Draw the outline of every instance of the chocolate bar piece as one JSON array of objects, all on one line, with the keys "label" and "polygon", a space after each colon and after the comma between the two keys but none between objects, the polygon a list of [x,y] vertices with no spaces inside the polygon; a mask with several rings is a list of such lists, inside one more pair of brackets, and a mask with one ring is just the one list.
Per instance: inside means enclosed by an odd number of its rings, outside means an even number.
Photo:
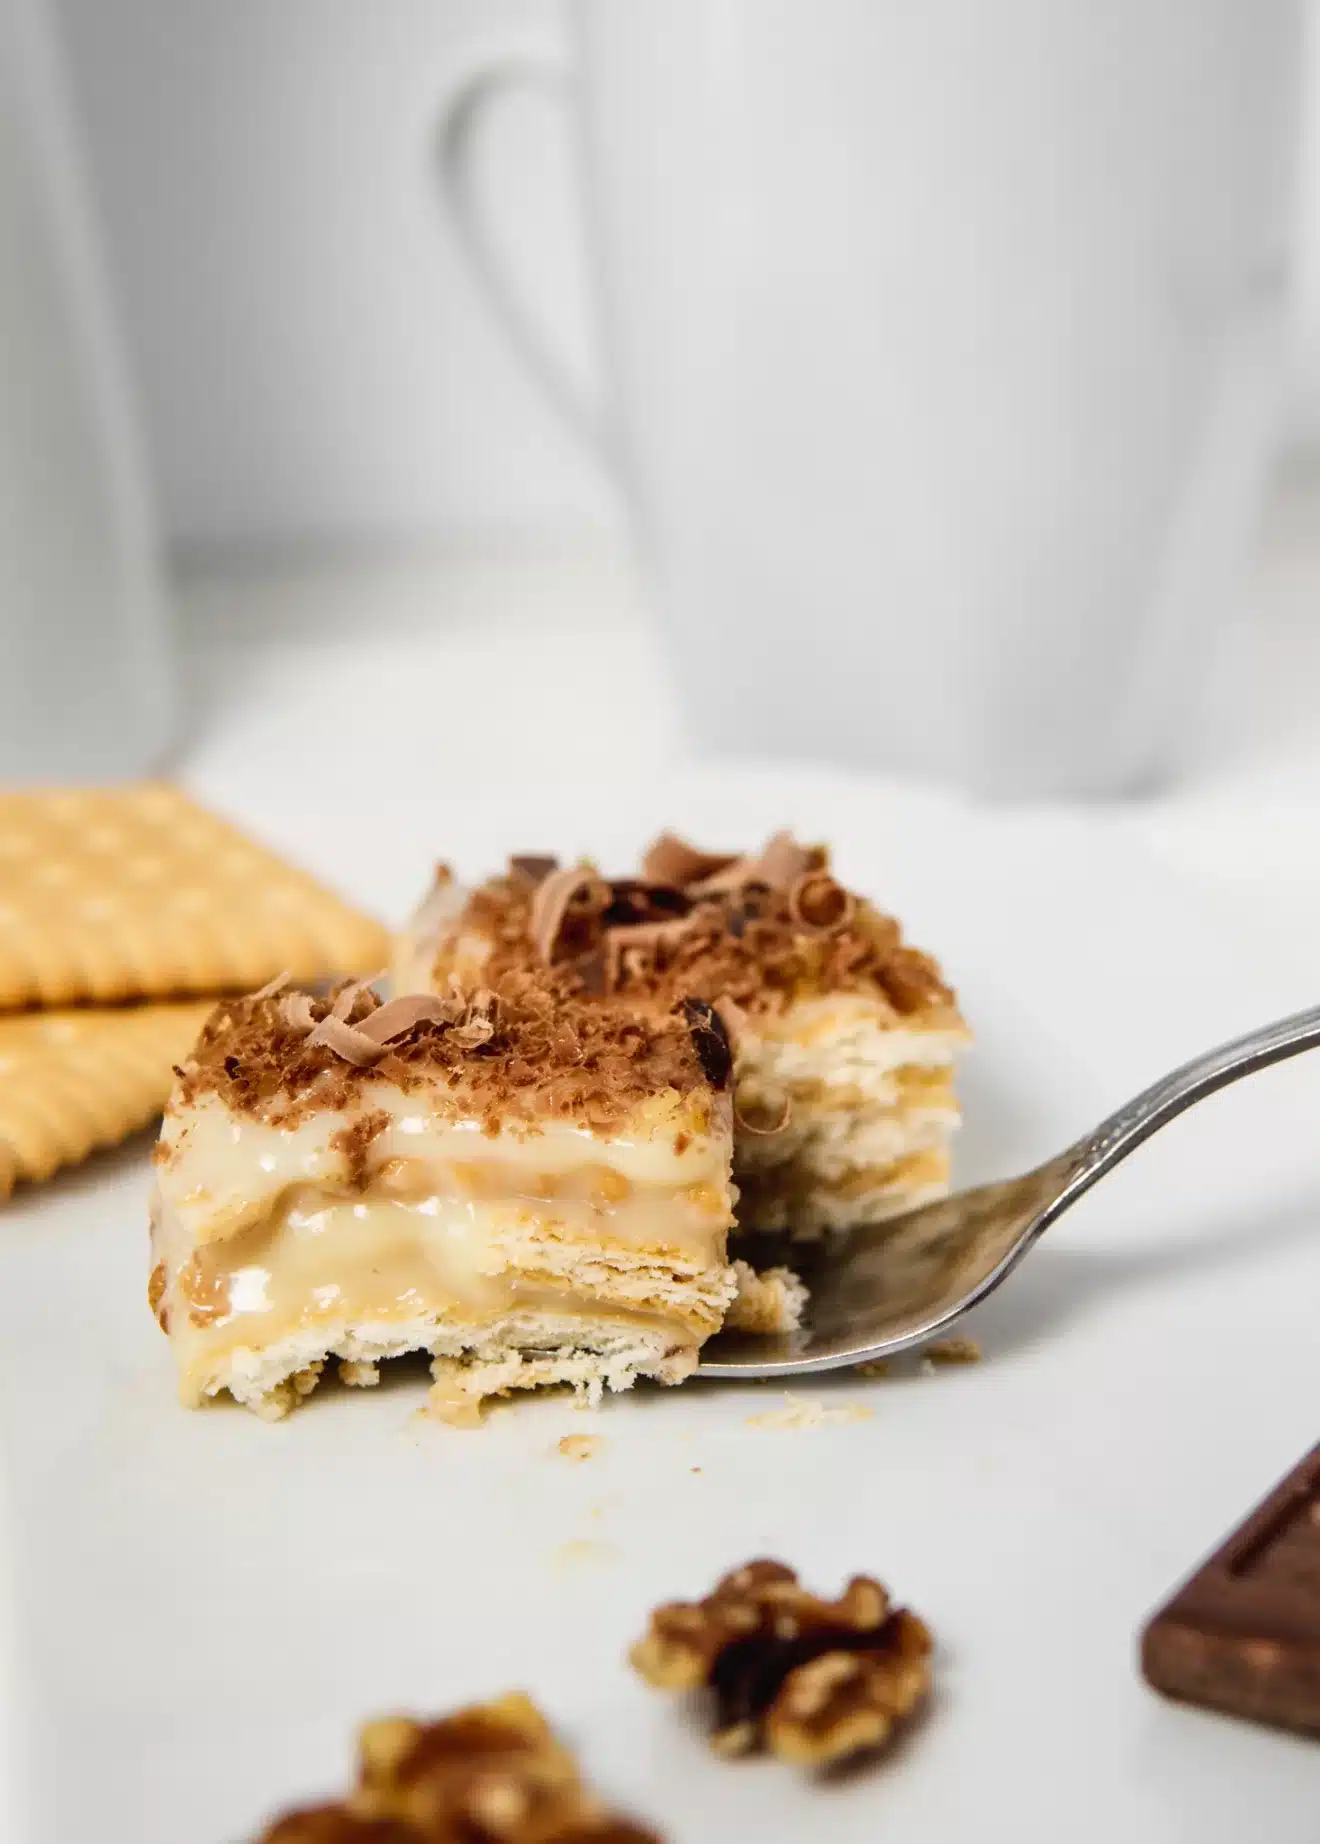
[{"label": "chocolate bar piece", "polygon": [[1318,1445],[1202,1566],[1149,1623],[1142,1636],[1142,1669],[1149,1684],[1167,1695],[1252,1720],[1320,1738],[1320,1449]]}]

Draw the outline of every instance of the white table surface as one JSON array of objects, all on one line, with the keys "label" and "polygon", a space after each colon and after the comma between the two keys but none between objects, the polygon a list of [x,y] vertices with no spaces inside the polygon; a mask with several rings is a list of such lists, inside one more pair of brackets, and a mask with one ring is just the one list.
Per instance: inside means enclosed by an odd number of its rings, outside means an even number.
[{"label": "white table surface", "polygon": [[[485,841],[462,817],[466,802],[515,813],[525,793],[533,816],[569,811],[583,787],[617,783],[622,802],[630,782],[660,787],[692,765],[658,651],[626,560],[605,547],[552,554],[422,553],[371,559],[317,556],[276,564],[191,567],[180,578],[184,658],[191,699],[190,736],[177,770],[196,792],[328,875],[372,893],[394,920],[403,915],[456,830],[473,854],[541,844],[540,836]],[[1251,585],[1251,650],[1240,680],[1240,725],[1218,762],[1156,800],[1077,811],[1067,824],[1121,837],[1169,866],[1222,915],[1246,956],[1268,957],[1275,989],[1302,1004],[1320,998],[1310,972],[1320,915],[1320,479],[1289,482],[1272,503]],[[435,822],[427,837],[389,824],[392,790],[433,786]],[[6,1758],[22,1687],[0,1687],[0,1805],[10,1792]],[[829,781],[770,770],[799,793],[789,820],[810,824],[813,793]]]}]

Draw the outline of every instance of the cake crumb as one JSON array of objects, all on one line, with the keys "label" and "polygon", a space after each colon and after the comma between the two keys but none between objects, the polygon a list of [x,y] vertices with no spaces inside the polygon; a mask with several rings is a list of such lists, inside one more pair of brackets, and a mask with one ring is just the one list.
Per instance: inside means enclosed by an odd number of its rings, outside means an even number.
[{"label": "cake crumb", "polygon": [[287,1416],[293,1406],[295,1398],[291,1383],[287,1380],[275,1386],[255,1400],[251,1405],[255,1414],[261,1419],[268,1422],[280,1421]]},{"label": "cake crumb", "polygon": [[892,1374],[892,1365],[890,1360],[880,1359],[862,1363],[854,1367],[854,1375],[865,1378],[886,1378]]},{"label": "cake crumb", "polygon": [[982,1348],[977,1340],[969,1336],[959,1335],[935,1341],[927,1347],[924,1355],[933,1367],[974,1364],[980,1362],[983,1356]]},{"label": "cake crumb", "polygon": [[797,1274],[783,1265],[757,1273],[746,1260],[738,1259],[731,1263],[738,1291],[727,1309],[724,1329],[760,1334],[785,1333],[799,1328],[808,1297],[808,1290]]},{"label": "cake crumb", "polygon": [[579,1463],[593,1458],[600,1453],[605,1443],[603,1436],[586,1434],[571,1434],[561,1437],[557,1443],[555,1451],[563,1458]]},{"label": "cake crumb", "polygon": [[371,1360],[345,1360],[340,1361],[338,1367],[338,1375],[341,1382],[348,1387],[365,1388],[375,1387],[379,1384],[380,1376],[378,1363]]},{"label": "cake crumb", "polygon": [[798,1397],[785,1393],[783,1409],[747,1418],[747,1426],[775,1430],[795,1430],[861,1422],[874,1418],[874,1409],[868,1404],[853,1402],[830,1407],[818,1400]]},{"label": "cake crumb", "polygon": [[426,1412],[431,1419],[451,1427],[468,1430],[480,1427],[482,1423],[482,1399],[457,1389],[449,1379],[434,1382],[427,1393]]},{"label": "cake crumb", "polygon": [[582,1566],[599,1566],[613,1562],[618,1554],[614,1546],[602,1540],[591,1538],[578,1538],[560,1544],[553,1553],[555,1562],[561,1566],[573,1567]]}]

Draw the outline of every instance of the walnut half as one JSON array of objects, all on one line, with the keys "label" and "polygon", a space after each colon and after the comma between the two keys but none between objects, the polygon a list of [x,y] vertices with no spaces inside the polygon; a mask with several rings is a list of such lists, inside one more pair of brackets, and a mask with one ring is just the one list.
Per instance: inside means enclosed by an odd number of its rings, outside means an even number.
[{"label": "walnut half", "polygon": [[583,1783],[572,1755],[559,1743],[538,1709],[524,1694],[515,1693],[428,1724],[397,1717],[367,1724],[360,1737],[358,1784],[344,1802],[288,1814],[265,1833],[261,1844],[661,1844],[656,1834],[610,1814]]},{"label": "walnut half", "polygon": [[648,1682],[663,1690],[712,1692],[716,1709],[712,1746],[730,1756],[763,1747],[789,1762],[822,1767],[886,1743],[896,1723],[911,1714],[929,1691],[932,1639],[925,1625],[910,1611],[892,1608],[885,1587],[869,1577],[855,1576],[837,1601],[822,1600],[802,1588],[794,1571],[775,1561],[759,1559],[725,1576],[705,1600],[664,1604],[653,1612],[647,1633],[632,1650],[631,1663]]}]

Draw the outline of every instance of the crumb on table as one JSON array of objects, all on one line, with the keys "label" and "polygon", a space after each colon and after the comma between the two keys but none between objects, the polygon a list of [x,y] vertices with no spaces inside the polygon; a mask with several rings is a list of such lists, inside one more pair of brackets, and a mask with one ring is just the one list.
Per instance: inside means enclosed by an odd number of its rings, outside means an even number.
[{"label": "crumb on table", "polygon": [[866,1421],[874,1417],[874,1409],[867,1403],[846,1403],[838,1405],[828,1405],[817,1399],[804,1398],[785,1393],[783,1409],[748,1417],[746,1425],[757,1428],[779,1430],[801,1430]]},{"label": "crumb on table", "polygon": [[603,1436],[591,1434],[570,1434],[564,1436],[557,1442],[555,1451],[560,1456],[571,1461],[580,1462],[596,1457],[604,1447],[605,1442]]},{"label": "crumb on table", "polygon": [[974,1364],[982,1360],[982,1349],[978,1341],[970,1336],[957,1335],[935,1341],[925,1348],[924,1356],[933,1364],[939,1366],[948,1366]]}]

